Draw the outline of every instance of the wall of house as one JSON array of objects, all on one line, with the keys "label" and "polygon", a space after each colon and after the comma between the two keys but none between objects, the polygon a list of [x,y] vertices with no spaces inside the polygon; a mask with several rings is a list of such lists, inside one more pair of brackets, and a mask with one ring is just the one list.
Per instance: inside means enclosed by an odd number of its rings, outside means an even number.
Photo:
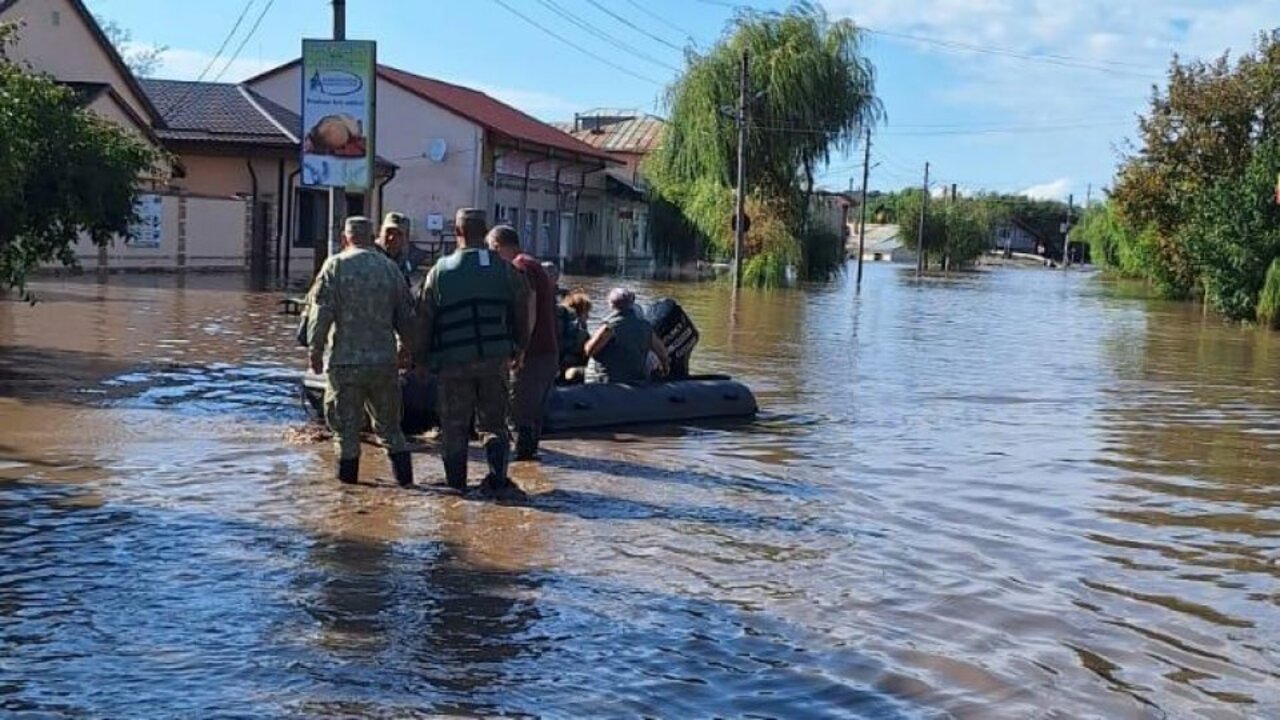
[{"label": "wall of house", "polygon": [[[445,233],[450,233],[453,215],[459,207],[489,206],[489,195],[480,177],[484,135],[481,127],[380,78],[377,83],[376,153],[398,165],[395,178],[386,184],[383,194],[386,211],[406,212],[413,220],[412,242],[419,243],[438,241]],[[295,112],[300,110],[300,67],[296,66],[251,83],[251,87],[266,97]],[[441,162],[434,162],[427,153],[434,139],[444,140],[446,154]],[[445,226],[444,234],[428,231],[428,217],[439,214]],[[310,257],[310,249],[298,248],[293,257]],[[383,208],[372,207],[373,214],[380,215]]]},{"label": "wall of house", "polygon": [[99,43],[94,33],[81,20],[79,14],[68,0],[21,0],[0,15],[0,21],[23,21],[18,42],[6,51],[11,59],[29,62],[36,70],[48,73],[59,80],[71,82],[97,82],[110,84],[136,114],[143,118],[148,117],[144,102],[131,90],[123,74],[117,70],[108,53]]},{"label": "wall of house", "polygon": [[[846,220],[845,199],[840,195],[822,192],[813,194],[810,198],[809,209],[811,227],[824,230],[840,237],[845,237],[847,231]],[[856,208],[850,208],[849,213],[856,213]]]},{"label": "wall of house", "polygon": [[[492,202],[486,209],[498,222],[514,222],[520,231],[525,247],[544,259],[570,264],[601,256],[604,176],[602,172],[585,172],[581,164],[537,154],[499,148],[495,162],[496,182]],[[529,179],[527,194],[525,190],[526,167]]]},{"label": "wall of house", "polygon": [[[242,199],[172,194],[161,194],[161,235],[158,247],[137,247],[119,238],[105,248],[100,248],[82,236],[74,246],[76,257],[84,271],[146,270],[242,270],[248,268],[248,202]],[[61,265],[49,264],[46,269],[60,269]]]}]

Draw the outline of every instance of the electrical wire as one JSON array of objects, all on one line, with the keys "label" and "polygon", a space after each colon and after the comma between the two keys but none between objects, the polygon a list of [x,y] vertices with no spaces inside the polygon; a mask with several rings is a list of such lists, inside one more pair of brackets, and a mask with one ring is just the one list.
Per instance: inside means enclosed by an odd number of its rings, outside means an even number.
[{"label": "electrical wire", "polygon": [[1121,68],[1134,68],[1145,71],[1145,66],[1122,61],[1104,60],[1092,60],[1071,56],[1048,53],[1026,53],[1004,48],[985,46],[871,28],[865,26],[860,29],[872,34],[957,50],[1003,56],[1064,66],[1082,68],[1146,78],[1152,75],[1148,72],[1125,71]]},{"label": "electrical wire", "polygon": [[274,4],[276,0],[268,0],[247,34],[243,38],[233,54],[225,63],[214,80],[216,82],[220,80],[240,54],[249,41],[256,33],[263,20]]},{"label": "electrical wire", "polygon": [[641,74],[591,51],[559,34],[519,11],[503,0],[491,0],[524,21],[564,44],[597,61],[622,73],[657,86],[662,86],[664,83],[648,76]]},{"label": "electrical wire", "polygon": [[542,5],[563,19],[591,35],[611,45],[621,49],[642,60],[676,73],[681,72],[680,68],[665,62],[643,51],[600,29],[594,25],[577,17],[553,0],[536,0]]},{"label": "electrical wire", "polygon": [[620,23],[642,34],[659,43],[679,52],[683,52],[684,48],[669,42],[663,38],[646,30],[608,8],[597,0],[587,0],[587,2],[598,9],[616,20]]},{"label": "electrical wire", "polygon": [[[1149,71],[1146,66],[1140,64],[1113,60],[1094,60],[1061,54],[1021,52],[1006,48],[987,46],[873,28],[858,24],[859,29],[870,34],[930,45],[950,50],[1001,56],[1070,68],[1091,70],[1113,74],[1152,79],[1159,75]],[[772,12],[767,9],[725,0],[697,0],[704,4],[727,8],[737,11],[760,12]]]},{"label": "electrical wire", "polygon": [[646,15],[656,20],[674,31],[683,35],[696,47],[698,44],[692,33],[669,21],[669,20],[647,8],[635,0],[624,0],[630,5]]},{"label": "electrical wire", "polygon": [[[214,54],[194,82],[197,83],[202,82],[219,59],[238,30],[255,0],[247,0],[235,22]],[[192,85],[179,99],[170,105],[161,115],[166,116],[176,116],[178,112],[190,98],[194,91],[196,85]]]}]

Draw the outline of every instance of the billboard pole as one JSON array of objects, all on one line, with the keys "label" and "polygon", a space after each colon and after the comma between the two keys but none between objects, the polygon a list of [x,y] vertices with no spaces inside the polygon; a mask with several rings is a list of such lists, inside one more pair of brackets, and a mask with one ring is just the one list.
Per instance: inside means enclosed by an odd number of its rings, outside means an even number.
[{"label": "billboard pole", "polygon": [[[341,226],[345,212],[345,188],[331,187],[329,189],[329,218],[326,251],[323,256],[319,253],[315,254],[317,258],[316,271],[317,275],[325,257],[335,255],[340,251]],[[333,18],[333,40],[346,40],[345,5],[345,0],[332,0]]]}]

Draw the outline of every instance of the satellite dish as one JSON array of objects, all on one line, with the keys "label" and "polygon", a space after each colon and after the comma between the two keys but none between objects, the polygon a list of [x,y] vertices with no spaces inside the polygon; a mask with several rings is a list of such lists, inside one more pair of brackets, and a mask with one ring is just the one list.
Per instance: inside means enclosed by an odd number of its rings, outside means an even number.
[{"label": "satellite dish", "polygon": [[442,138],[436,138],[430,142],[427,155],[432,161],[438,163],[444,160],[447,148],[447,142]]}]

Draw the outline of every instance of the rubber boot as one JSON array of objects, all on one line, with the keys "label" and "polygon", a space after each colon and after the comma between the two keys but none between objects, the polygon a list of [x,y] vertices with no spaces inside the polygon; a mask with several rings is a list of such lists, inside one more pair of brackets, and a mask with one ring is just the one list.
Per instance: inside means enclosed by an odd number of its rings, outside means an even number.
[{"label": "rubber boot", "polygon": [[446,482],[449,487],[460,492],[465,492],[467,485],[467,456],[465,451],[461,453],[453,456],[446,456],[443,461],[445,470]]},{"label": "rubber boot", "polygon": [[411,487],[414,483],[412,460],[411,454],[407,451],[403,451],[398,453],[390,454],[389,459],[391,463],[395,479],[399,486],[403,488]]},{"label": "rubber boot", "polygon": [[538,441],[535,429],[531,427],[519,427],[517,431],[515,460],[519,462],[537,460],[537,455]]},{"label": "rubber boot", "polygon": [[505,442],[497,442],[489,444],[485,449],[490,472],[486,477],[482,489],[482,495],[495,500],[505,502],[523,502],[528,499],[527,494],[512,481],[507,474],[509,455],[509,448]]},{"label": "rubber boot", "polygon": [[337,479],[344,484],[356,484],[358,479],[359,461],[359,457],[348,459],[340,459],[337,472]]}]

